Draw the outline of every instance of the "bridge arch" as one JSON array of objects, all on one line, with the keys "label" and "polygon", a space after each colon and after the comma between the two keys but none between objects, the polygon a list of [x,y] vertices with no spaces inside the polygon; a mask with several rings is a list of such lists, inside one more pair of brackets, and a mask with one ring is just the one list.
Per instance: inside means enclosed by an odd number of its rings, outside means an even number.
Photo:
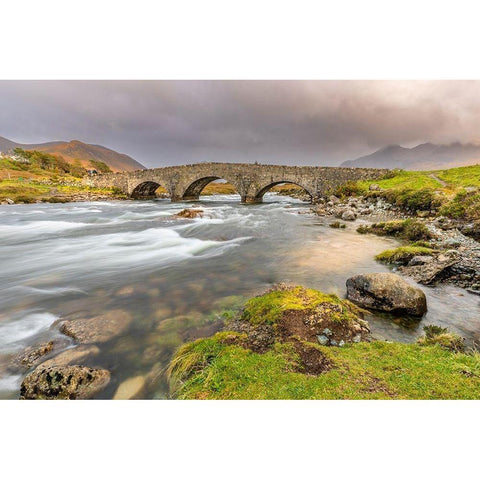
[{"label": "bridge arch", "polygon": [[272,182],[260,188],[255,194],[252,199],[252,203],[261,203],[265,194],[270,190],[276,186],[283,184],[288,184],[297,186],[304,190],[310,198],[311,203],[313,199],[313,194],[309,190],[309,189],[299,183],[287,180],[282,180],[280,181],[276,181]]},{"label": "bridge arch", "polygon": [[236,186],[234,182],[230,181],[226,178],[212,175],[200,178],[199,178],[190,183],[185,190],[182,196],[182,200],[198,200],[201,193],[204,188],[209,184],[217,180],[224,180],[228,183],[234,187],[236,194],[240,195]]},{"label": "bridge arch", "polygon": [[164,186],[157,182],[153,180],[147,180],[140,183],[133,188],[131,195],[131,197],[136,199],[147,198],[153,198],[156,196],[155,193],[160,187],[165,188]]}]

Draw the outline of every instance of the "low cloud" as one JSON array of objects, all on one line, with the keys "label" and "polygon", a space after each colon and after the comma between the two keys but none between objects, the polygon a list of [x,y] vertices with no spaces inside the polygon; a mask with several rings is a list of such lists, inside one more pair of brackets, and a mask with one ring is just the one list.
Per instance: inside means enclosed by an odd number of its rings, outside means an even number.
[{"label": "low cloud", "polygon": [[103,145],[128,154],[148,166],[189,163],[204,161],[228,161],[323,165],[334,165],[393,143],[409,146],[428,141],[439,143],[480,141],[480,81],[0,81],[0,135],[22,143],[75,139]]}]

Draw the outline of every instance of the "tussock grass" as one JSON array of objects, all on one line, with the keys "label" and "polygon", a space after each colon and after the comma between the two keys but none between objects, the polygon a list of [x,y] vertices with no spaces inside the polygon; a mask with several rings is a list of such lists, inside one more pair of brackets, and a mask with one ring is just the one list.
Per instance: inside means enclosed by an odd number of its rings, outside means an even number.
[{"label": "tussock grass", "polygon": [[460,352],[464,351],[464,339],[455,333],[449,332],[447,328],[434,325],[428,325],[423,327],[424,332],[424,336],[420,337],[417,342],[421,346],[438,345],[443,348],[455,352]]},{"label": "tussock grass", "polygon": [[428,229],[423,222],[412,219],[408,219],[406,220],[396,220],[392,221],[375,223],[370,225],[363,225],[357,228],[357,232],[362,234],[371,233],[382,236],[390,236],[397,237],[412,241],[428,240],[432,237]]}]

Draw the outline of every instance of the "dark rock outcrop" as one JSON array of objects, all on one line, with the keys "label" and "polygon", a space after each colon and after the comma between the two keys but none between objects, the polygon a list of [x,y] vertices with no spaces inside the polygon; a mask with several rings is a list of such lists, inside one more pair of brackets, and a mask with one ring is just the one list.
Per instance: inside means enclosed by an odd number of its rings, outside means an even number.
[{"label": "dark rock outcrop", "polygon": [[38,367],[22,381],[20,395],[20,399],[85,399],[93,397],[109,383],[110,379],[110,372],[107,370],[76,365],[61,367]]}]

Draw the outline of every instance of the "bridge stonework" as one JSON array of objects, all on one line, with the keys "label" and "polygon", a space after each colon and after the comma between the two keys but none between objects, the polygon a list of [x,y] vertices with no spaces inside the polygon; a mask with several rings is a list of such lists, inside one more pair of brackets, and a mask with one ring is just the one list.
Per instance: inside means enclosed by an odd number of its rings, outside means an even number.
[{"label": "bridge stonework", "polygon": [[83,183],[89,186],[103,188],[115,187],[132,198],[152,198],[160,185],[167,190],[172,201],[180,201],[197,200],[203,188],[212,181],[219,179],[223,179],[232,184],[240,196],[242,203],[261,203],[263,196],[270,188],[281,183],[292,183],[305,189],[311,197],[313,202],[348,181],[366,180],[376,179],[390,172],[385,169],[329,167],[291,166],[227,163],[201,163],[189,165],[165,167],[127,172],[112,173],[89,176],[84,178]]}]

